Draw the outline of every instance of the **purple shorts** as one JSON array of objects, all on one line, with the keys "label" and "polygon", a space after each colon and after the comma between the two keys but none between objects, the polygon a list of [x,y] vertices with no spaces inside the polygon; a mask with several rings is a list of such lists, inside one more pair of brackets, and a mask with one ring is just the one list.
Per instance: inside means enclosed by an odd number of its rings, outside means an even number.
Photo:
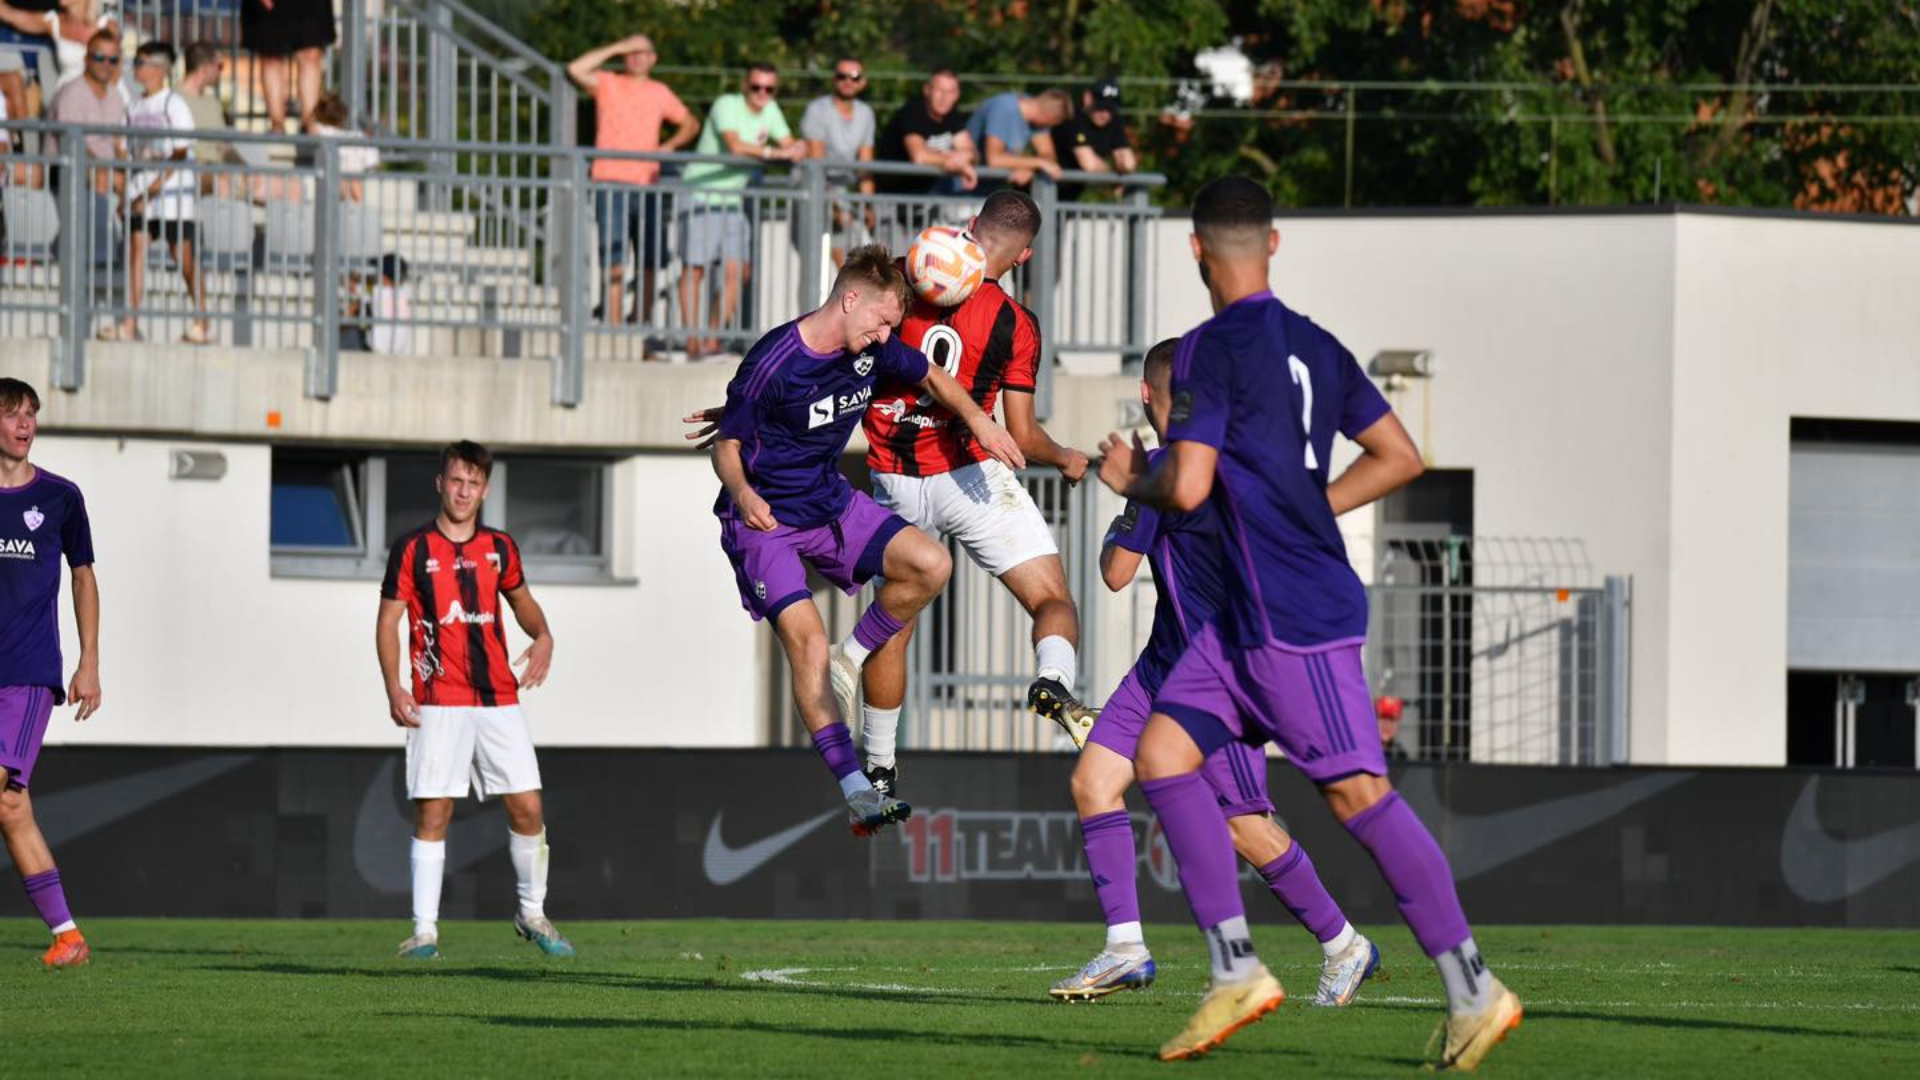
[{"label": "purple shorts", "polygon": [[[1273,813],[1274,807],[1267,790],[1265,755],[1255,747],[1233,740],[1208,754],[1200,771],[1213,788],[1224,817]],[[1131,670],[1102,707],[1088,739],[1132,761],[1136,747],[1153,707],[1137,667]]]},{"label": "purple shorts", "polygon": [[882,508],[863,492],[856,491],[838,520],[811,529],[781,526],[764,533],[731,518],[721,519],[721,544],[734,569],[742,604],[755,620],[774,619],[791,604],[812,597],[807,580],[808,564],[844,593],[853,594],[882,570],[885,547],[908,522]]},{"label": "purple shorts", "polygon": [[49,688],[34,686],[0,686],[0,769],[7,773],[0,787],[23,790],[27,789],[54,706],[55,692]]},{"label": "purple shorts", "polygon": [[1195,638],[1162,685],[1153,707],[1181,722],[1204,752],[1236,740],[1252,744],[1276,741],[1302,773],[1319,785],[1360,773],[1385,775],[1388,767],[1364,674],[1359,641],[1335,642],[1306,652],[1275,643],[1246,650],[1224,646],[1211,626]]}]

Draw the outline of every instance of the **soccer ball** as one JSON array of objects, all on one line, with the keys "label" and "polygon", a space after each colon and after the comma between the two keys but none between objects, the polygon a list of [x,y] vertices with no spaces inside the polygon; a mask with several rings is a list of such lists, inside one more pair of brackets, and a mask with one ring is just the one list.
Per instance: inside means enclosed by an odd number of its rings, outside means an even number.
[{"label": "soccer ball", "polygon": [[984,280],[986,271],[985,253],[979,243],[963,229],[935,224],[923,230],[909,248],[906,258],[907,274],[915,294],[939,307],[952,307],[967,300]]}]

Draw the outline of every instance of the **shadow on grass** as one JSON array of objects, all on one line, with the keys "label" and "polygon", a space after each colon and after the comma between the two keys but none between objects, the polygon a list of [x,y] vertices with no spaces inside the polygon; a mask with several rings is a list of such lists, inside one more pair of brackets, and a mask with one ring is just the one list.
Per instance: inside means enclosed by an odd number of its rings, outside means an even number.
[{"label": "shadow on grass", "polygon": [[[1887,1032],[1813,1028],[1798,1025],[1759,1023],[1703,1017],[1698,1018],[1581,1010],[1562,1007],[1526,1006],[1525,1017],[1528,1022],[1557,1019],[1587,1021],[1638,1027],[1665,1028],[1686,1031],[1720,1031],[1789,1036],[1847,1039],[1886,1038]],[[1368,1002],[1365,1007],[1370,1011],[1381,1010],[1432,1012],[1431,1006],[1378,1002]]]}]

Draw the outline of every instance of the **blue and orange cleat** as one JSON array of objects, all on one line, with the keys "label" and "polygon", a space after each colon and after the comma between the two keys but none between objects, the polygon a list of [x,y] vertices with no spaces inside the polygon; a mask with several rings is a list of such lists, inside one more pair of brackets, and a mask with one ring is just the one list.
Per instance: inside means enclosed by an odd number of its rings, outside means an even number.
[{"label": "blue and orange cleat", "polygon": [[76,928],[57,935],[52,945],[40,959],[47,970],[58,970],[82,966],[89,963],[91,954],[89,945]]},{"label": "blue and orange cleat", "polygon": [[846,796],[851,832],[857,837],[871,837],[884,827],[908,819],[912,814],[911,806],[869,787]]}]

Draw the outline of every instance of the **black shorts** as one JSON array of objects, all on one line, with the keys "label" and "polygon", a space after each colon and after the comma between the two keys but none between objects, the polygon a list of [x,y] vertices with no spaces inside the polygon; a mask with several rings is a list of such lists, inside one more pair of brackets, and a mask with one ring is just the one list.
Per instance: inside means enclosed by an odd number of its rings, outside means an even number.
[{"label": "black shorts", "polygon": [[192,219],[168,219],[148,218],[136,215],[131,222],[131,227],[135,230],[144,230],[153,240],[164,240],[170,244],[186,243],[193,244],[197,242],[197,222]]}]

